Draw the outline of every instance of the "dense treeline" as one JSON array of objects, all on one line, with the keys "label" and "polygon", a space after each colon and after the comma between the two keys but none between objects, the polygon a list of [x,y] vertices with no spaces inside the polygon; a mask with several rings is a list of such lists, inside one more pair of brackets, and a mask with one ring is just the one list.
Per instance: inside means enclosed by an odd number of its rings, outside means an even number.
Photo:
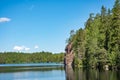
[{"label": "dense treeline", "polygon": [[63,62],[64,57],[64,53],[54,54],[53,54],[49,52],[43,52],[29,53],[15,52],[3,52],[5,53],[0,53],[0,64],[16,63],[43,63],[50,62],[54,62],[58,63]]},{"label": "dense treeline", "polygon": [[68,39],[68,43],[72,43],[75,56],[75,65],[79,67],[81,66],[90,67],[96,67],[103,68],[105,66],[109,66],[109,68],[120,68],[120,0],[116,0],[114,5],[112,9],[113,10],[107,9],[103,6],[102,5],[101,12],[102,13],[97,13],[95,16],[92,12],[90,15],[88,19],[85,24],[85,28],[84,29],[80,29],[75,32],[73,29],[70,33],[70,38]]}]

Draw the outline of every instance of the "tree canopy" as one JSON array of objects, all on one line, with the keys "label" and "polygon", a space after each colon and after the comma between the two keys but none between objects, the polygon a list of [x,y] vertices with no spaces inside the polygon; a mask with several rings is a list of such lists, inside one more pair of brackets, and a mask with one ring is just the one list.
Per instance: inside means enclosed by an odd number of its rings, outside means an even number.
[{"label": "tree canopy", "polygon": [[71,34],[68,43],[72,42],[73,44],[73,48],[75,56],[75,66],[95,67],[102,67],[106,65],[108,65],[110,67],[120,67],[120,0],[116,0],[114,5],[112,9],[113,10],[107,9],[103,5],[101,8],[101,13],[93,14],[95,13],[90,13],[90,15],[88,19],[85,24],[85,28],[84,29],[80,29],[74,32],[74,33],[71,37]]},{"label": "tree canopy", "polygon": [[6,64],[10,63],[8,64],[13,63],[45,63],[54,62],[59,63],[63,62],[64,57],[64,53],[61,53],[53,54],[50,52],[41,52],[29,53],[15,52],[3,52],[5,53],[0,53],[0,64]]}]

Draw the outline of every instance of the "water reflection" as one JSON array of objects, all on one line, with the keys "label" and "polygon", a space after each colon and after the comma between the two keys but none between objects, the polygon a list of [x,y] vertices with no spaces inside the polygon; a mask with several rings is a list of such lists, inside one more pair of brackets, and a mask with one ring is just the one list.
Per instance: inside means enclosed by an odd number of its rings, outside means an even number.
[{"label": "water reflection", "polygon": [[19,72],[23,72],[27,71],[25,72],[30,71],[42,71],[42,72],[46,71],[59,70],[64,70],[64,68],[62,67],[29,67],[25,66],[27,67],[0,67],[0,73],[10,73]]},{"label": "water reflection", "polygon": [[92,69],[74,69],[70,66],[66,66],[65,68],[65,72],[64,69],[61,67],[57,68],[45,67],[47,68],[43,67],[45,68],[39,67],[0,67],[0,80],[120,80],[120,71],[104,71]]},{"label": "water reflection", "polygon": [[120,80],[120,71],[110,71],[102,70],[88,69],[78,69],[72,70],[74,69],[70,66],[66,66],[65,69],[66,76],[66,80]]},{"label": "water reflection", "polygon": [[0,80],[65,80],[65,73],[63,68],[61,67],[16,67],[18,68],[14,67],[3,67],[1,68],[0,66]]},{"label": "water reflection", "polygon": [[104,70],[106,71],[101,70],[103,71],[99,70],[94,70],[90,69],[92,70],[84,70],[85,77],[86,78],[82,80],[120,80],[120,77],[117,77],[117,76],[120,72],[118,71],[108,71]]},{"label": "water reflection", "polygon": [[72,66],[66,65],[65,67],[66,79],[67,80],[75,80],[75,77],[74,72]]}]

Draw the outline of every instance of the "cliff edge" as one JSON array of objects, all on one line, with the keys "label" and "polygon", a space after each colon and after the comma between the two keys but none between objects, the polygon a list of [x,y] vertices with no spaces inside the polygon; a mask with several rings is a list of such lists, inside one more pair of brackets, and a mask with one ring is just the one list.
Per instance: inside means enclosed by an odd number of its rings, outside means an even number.
[{"label": "cliff edge", "polygon": [[66,54],[65,52],[64,63],[66,65],[72,65],[74,60],[74,56],[72,48],[72,43],[70,43],[66,46],[65,50]]}]

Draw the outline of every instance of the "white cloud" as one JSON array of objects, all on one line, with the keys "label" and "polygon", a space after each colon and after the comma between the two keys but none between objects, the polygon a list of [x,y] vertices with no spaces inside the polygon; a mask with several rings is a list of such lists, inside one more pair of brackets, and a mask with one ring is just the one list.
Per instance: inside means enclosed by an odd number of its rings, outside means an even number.
[{"label": "white cloud", "polygon": [[1,18],[0,19],[0,23],[4,22],[8,22],[12,20],[9,18],[3,17]]},{"label": "white cloud", "polygon": [[40,47],[37,45],[35,45],[34,48],[37,49]]},{"label": "white cloud", "polygon": [[31,49],[29,48],[26,47],[25,49],[24,47],[25,51],[29,51]]},{"label": "white cloud", "polygon": [[30,49],[30,48],[23,46],[14,46],[14,48],[12,49],[19,51],[26,50],[24,51],[29,51]]},{"label": "white cloud", "polygon": [[24,46],[14,46],[14,48],[12,49],[19,51],[23,50],[24,48]]}]

